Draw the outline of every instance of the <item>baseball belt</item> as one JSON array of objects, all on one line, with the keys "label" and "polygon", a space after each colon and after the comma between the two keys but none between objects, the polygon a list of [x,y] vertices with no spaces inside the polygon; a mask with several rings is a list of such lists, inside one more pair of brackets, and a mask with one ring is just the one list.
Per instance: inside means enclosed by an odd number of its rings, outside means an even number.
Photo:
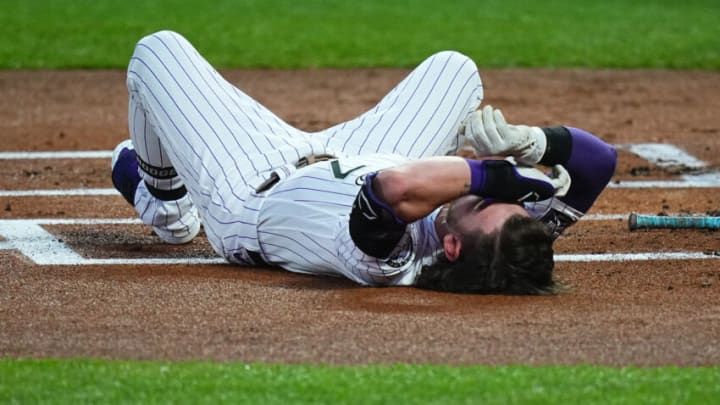
[{"label": "baseball belt", "polygon": [[[318,155],[313,155],[301,158],[295,163],[295,167],[299,169],[303,167],[311,165],[318,162],[330,160],[336,158],[335,156],[328,154],[320,154]],[[257,187],[255,191],[258,193],[261,193],[268,190],[280,181],[280,177],[274,170],[268,179],[266,180]]]}]

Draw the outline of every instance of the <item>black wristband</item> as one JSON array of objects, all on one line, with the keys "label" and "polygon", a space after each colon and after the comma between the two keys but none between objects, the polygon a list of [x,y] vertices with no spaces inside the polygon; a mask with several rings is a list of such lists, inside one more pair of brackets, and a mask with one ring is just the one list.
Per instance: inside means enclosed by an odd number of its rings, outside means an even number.
[{"label": "black wristband", "polygon": [[[494,200],[506,202],[526,202],[544,200],[552,197],[554,193],[553,185],[544,180],[531,177],[526,177],[519,173],[514,165],[505,160],[483,160],[479,169],[474,169],[471,164],[471,170],[476,170],[484,172],[480,187],[476,188],[472,193],[482,197]],[[474,172],[472,176],[477,176]]]},{"label": "black wristband", "polygon": [[553,166],[559,164],[565,164],[570,157],[572,146],[572,137],[568,129],[562,126],[557,126],[555,127],[545,127],[541,128],[545,135],[547,140],[547,143],[545,152],[539,163],[546,166]]}]

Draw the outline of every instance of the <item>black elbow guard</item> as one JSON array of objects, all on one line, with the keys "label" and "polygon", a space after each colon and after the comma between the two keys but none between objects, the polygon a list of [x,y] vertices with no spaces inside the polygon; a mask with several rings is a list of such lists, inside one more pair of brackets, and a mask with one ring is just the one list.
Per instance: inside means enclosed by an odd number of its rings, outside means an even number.
[{"label": "black elbow guard", "polygon": [[377,173],[371,173],[366,176],[365,181],[354,201],[350,215],[349,224],[350,235],[356,246],[363,252],[368,255],[379,258],[386,258],[391,254],[405,233],[406,224],[394,215],[391,208],[375,196],[372,189],[372,182]]}]

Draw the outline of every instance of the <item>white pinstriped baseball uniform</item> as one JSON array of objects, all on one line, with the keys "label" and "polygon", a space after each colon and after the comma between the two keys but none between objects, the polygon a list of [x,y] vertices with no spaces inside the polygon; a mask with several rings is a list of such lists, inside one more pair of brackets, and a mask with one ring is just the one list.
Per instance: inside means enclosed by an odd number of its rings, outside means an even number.
[{"label": "white pinstriped baseball uniform", "polygon": [[[164,30],[144,38],[138,44],[128,67],[129,123],[132,140],[139,157],[156,167],[174,167],[179,176],[168,179],[156,179],[141,171],[144,180],[159,189],[166,190],[186,186],[189,195],[179,201],[159,201],[148,192],[142,181],[135,196],[135,206],[144,223],[167,228],[169,237],[182,236],[188,222],[199,212],[209,240],[216,252],[236,264],[253,264],[248,252],[258,252],[266,262],[295,272],[344,276],[366,285],[411,285],[424,265],[433,263],[442,248],[433,225],[438,211],[408,226],[404,237],[389,260],[381,260],[365,255],[354,244],[348,232],[348,218],[364,174],[420,157],[454,154],[462,140],[457,133],[462,120],[478,108],[483,96],[481,80],[474,62],[457,52],[441,52],[428,58],[400,83],[371,110],[352,120],[312,134],[294,128],[222,78],[181,35]],[[297,169],[296,162],[303,157],[330,153],[338,158]],[[274,172],[282,178],[274,187],[259,194],[254,190]]]}]

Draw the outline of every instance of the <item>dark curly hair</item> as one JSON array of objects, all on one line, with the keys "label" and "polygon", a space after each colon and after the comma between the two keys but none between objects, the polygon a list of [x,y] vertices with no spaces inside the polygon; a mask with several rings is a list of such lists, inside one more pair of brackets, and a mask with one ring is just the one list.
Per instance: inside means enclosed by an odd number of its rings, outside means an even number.
[{"label": "dark curly hair", "polygon": [[499,231],[486,235],[461,235],[463,249],[458,259],[452,263],[443,256],[436,264],[423,268],[416,282],[417,287],[434,290],[462,293],[507,294],[520,295],[542,295],[556,293],[558,288],[552,276],[554,265],[552,244],[554,239],[545,225],[535,219],[515,214],[505,222]]}]

